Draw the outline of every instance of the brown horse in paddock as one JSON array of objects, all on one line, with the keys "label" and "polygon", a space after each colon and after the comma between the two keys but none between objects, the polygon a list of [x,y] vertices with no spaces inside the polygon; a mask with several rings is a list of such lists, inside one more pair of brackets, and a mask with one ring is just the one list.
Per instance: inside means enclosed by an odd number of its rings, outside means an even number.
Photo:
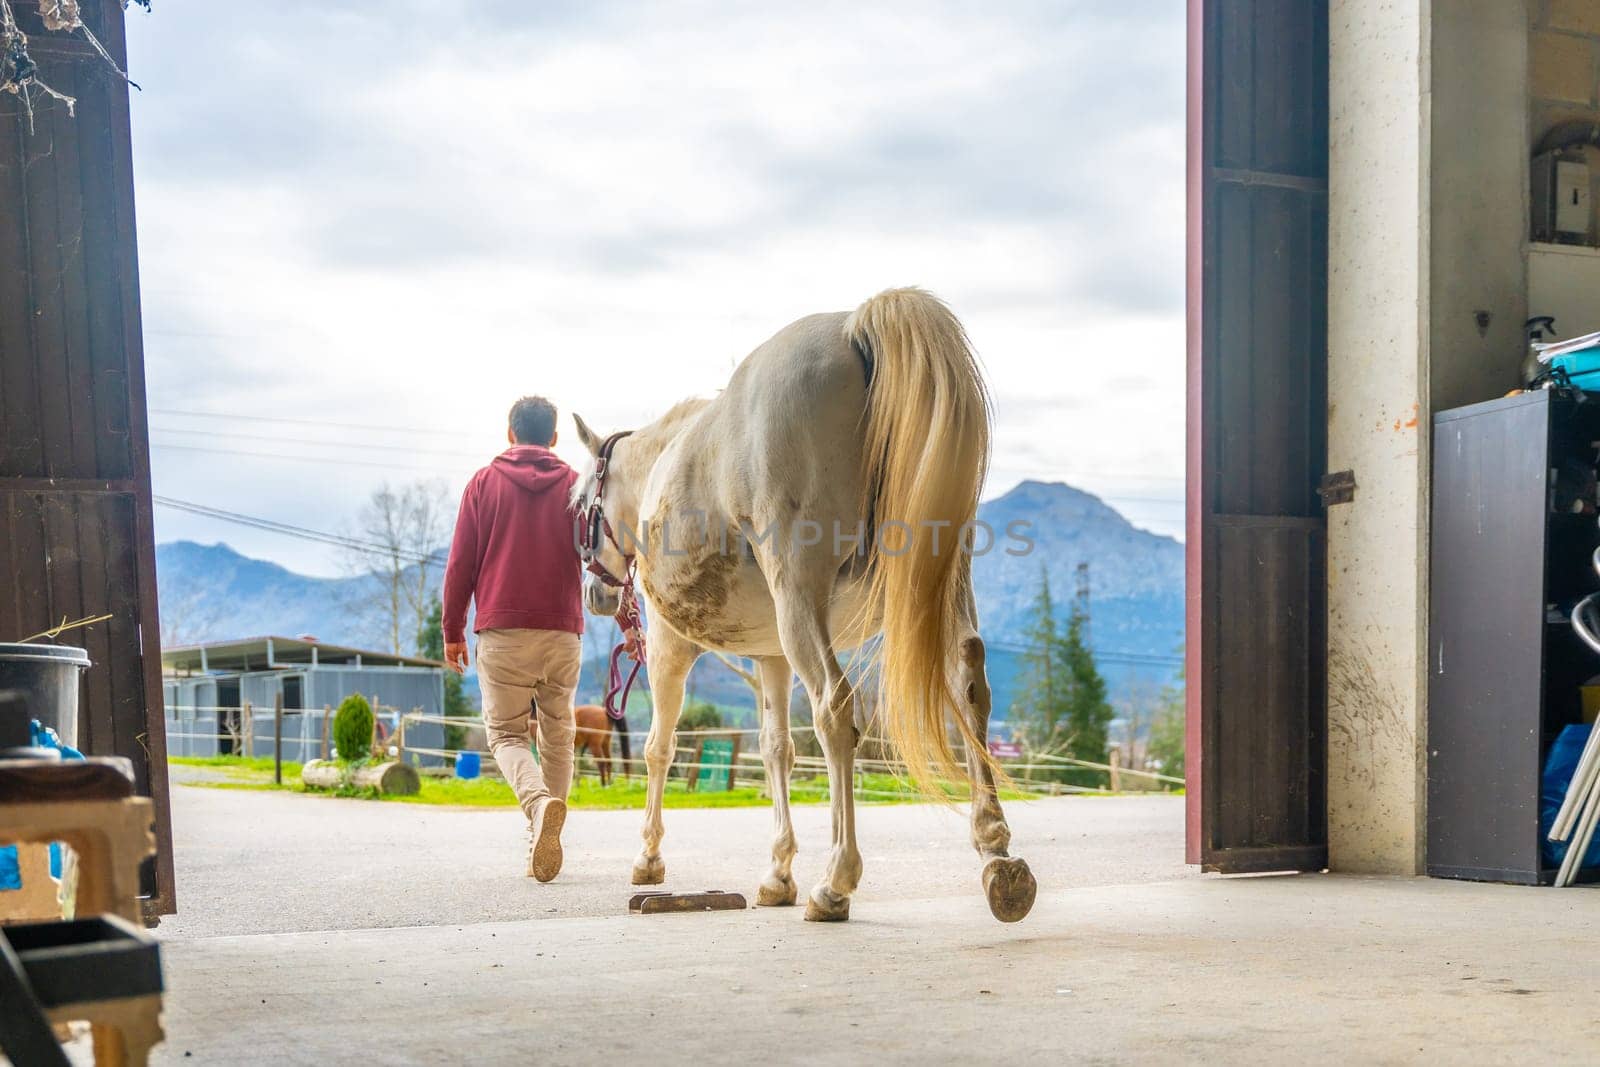
[{"label": "brown horse in paddock", "polygon": [[596,762],[602,786],[610,785],[612,758],[611,753],[613,732],[617,733],[622,747],[622,774],[627,777],[627,760],[630,754],[625,721],[619,724],[612,720],[604,708],[596,705],[581,705],[574,708],[576,732],[575,743],[575,756],[587,751]]}]

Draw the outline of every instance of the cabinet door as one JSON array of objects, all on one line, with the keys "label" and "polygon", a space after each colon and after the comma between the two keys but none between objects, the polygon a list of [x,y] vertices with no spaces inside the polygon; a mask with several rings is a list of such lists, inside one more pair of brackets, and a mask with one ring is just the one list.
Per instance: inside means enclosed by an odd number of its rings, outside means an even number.
[{"label": "cabinet door", "polygon": [[1551,394],[1542,392],[1438,414],[1434,425],[1430,587],[1428,753],[1428,871],[1439,876],[1535,882],[1539,873],[1538,818],[1545,613],[1546,495]]}]

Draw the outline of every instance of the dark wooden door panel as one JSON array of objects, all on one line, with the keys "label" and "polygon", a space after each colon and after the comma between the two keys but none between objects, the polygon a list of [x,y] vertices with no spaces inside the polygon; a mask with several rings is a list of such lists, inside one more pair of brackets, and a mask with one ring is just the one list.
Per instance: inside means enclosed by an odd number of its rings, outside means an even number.
[{"label": "dark wooden door panel", "polygon": [[1204,791],[1213,846],[1209,865],[1238,870],[1241,858],[1254,868],[1265,858],[1264,851],[1284,847],[1315,847],[1326,837],[1322,804],[1325,737],[1310,716],[1283,712],[1321,706],[1325,683],[1322,664],[1301,651],[1321,646],[1325,621],[1317,606],[1325,580],[1323,536],[1312,523],[1238,518],[1217,523],[1207,541],[1214,556],[1209,569],[1226,594],[1216,598],[1216,619],[1209,643],[1216,658],[1209,703],[1229,710],[1207,718],[1208,770],[1227,788]]},{"label": "dark wooden door panel", "polygon": [[1326,527],[1316,487],[1326,465],[1327,143],[1327,5],[1325,0],[1190,0],[1190,439],[1188,535],[1189,629],[1189,859],[1215,870],[1318,869],[1326,864]]},{"label": "dark wooden door panel", "polygon": [[[134,763],[139,789],[156,800],[159,855],[145,882],[152,910],[166,914],[174,909],[146,418],[138,297],[127,87],[82,37],[45,32],[31,0],[12,0],[42,79],[77,99],[75,118],[58,102],[37,96],[31,130],[19,97],[0,93],[0,560],[8,569],[9,587],[0,593],[0,640],[14,640],[72,618],[111,613],[111,620],[63,639],[86,646],[93,662],[85,680],[79,741],[89,753],[127,756]],[[122,9],[114,0],[85,0],[84,20],[117,61],[125,64]]]}]

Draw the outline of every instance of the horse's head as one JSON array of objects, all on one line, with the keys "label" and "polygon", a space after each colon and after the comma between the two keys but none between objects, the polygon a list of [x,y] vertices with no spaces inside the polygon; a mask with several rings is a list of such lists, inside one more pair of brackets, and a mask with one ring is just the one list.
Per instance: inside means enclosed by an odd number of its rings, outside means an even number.
[{"label": "horse's head", "polygon": [[633,559],[622,549],[624,544],[632,546],[634,519],[626,509],[633,494],[613,464],[615,447],[622,438],[618,435],[601,438],[575,412],[573,416],[579,438],[589,453],[589,460],[581,470],[572,490],[571,504],[579,526],[578,534],[580,553],[586,568],[583,584],[583,596],[586,609],[596,616],[615,616],[621,604],[621,584],[627,577]]}]

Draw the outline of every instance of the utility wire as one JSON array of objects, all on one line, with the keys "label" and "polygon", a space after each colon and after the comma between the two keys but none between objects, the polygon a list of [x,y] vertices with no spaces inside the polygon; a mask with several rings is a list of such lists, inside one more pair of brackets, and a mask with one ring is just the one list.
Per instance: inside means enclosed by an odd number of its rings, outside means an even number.
[{"label": "utility wire", "polygon": [[[442,562],[445,556],[442,551],[424,555],[406,550],[395,550],[377,543],[289,524],[183,500],[157,495],[153,502],[164,507],[310,542],[355,549],[373,554],[396,557],[405,562],[418,565]],[[1110,649],[1090,649],[1098,661],[1134,666],[1173,667],[1183,665],[1183,657]],[[1011,642],[987,641],[990,649],[1030,655],[1038,650],[1028,645]]]},{"label": "utility wire", "polygon": [[213,439],[220,438],[323,447],[335,449],[358,449],[391,453],[402,452],[483,460],[486,453],[438,449],[390,443],[382,444],[293,437],[278,435],[240,433],[236,431],[221,431],[155,426],[151,428],[154,433],[200,436]]},{"label": "utility wire", "polygon": [[296,455],[248,450],[215,448],[159,442],[152,442],[152,448],[169,451],[181,451],[217,455],[232,455],[315,463],[325,466],[355,466],[405,471],[412,473],[461,474],[460,468],[450,470],[440,467],[427,467],[415,465],[384,463],[376,461],[324,456]]},{"label": "utility wire", "polygon": [[150,413],[182,417],[292,424],[365,431],[450,436],[478,439],[483,435],[474,432],[431,428],[336,422],[327,420],[253,415],[233,413],[157,408],[149,408]]},{"label": "utility wire", "polygon": [[419,565],[440,562],[445,558],[442,551],[426,555],[405,549],[397,549],[361,539],[316,530],[159,495],[154,497],[155,504],[172,509],[283,535],[305,541],[358,550],[370,554],[396,558],[403,562]]}]

